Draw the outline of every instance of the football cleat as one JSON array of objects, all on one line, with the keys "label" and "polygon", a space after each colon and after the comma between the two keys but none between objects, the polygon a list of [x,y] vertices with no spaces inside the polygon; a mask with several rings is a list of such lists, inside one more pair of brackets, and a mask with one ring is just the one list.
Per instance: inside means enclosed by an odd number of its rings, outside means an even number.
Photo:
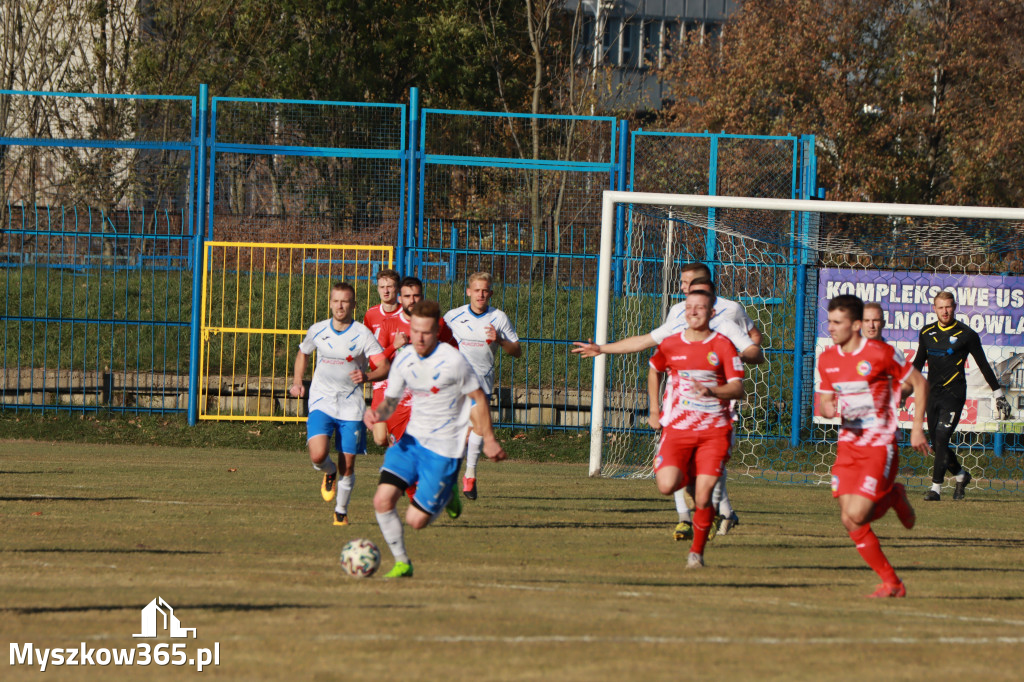
[{"label": "football cleat", "polygon": [[940,494],[933,490],[929,489],[925,494],[923,498],[926,501],[940,501]]},{"label": "football cleat", "polygon": [[912,529],[916,521],[916,514],[907,496],[905,486],[899,483],[894,483],[893,489],[897,496],[895,501],[893,507],[901,523],[908,529]]},{"label": "football cleat", "polygon": [[695,552],[689,552],[686,568],[689,569],[696,569],[704,567],[703,555]]},{"label": "football cleat", "polygon": [[718,517],[722,520],[719,521],[717,532],[718,535],[726,535],[739,524],[739,519],[734,510],[728,517]]},{"label": "football cleat", "polygon": [[867,598],[902,598],[906,596],[906,591],[904,583],[900,582],[896,584],[884,583],[878,586],[875,592],[867,596]]},{"label": "football cleat", "polygon": [[452,489],[452,495],[446,506],[446,511],[451,519],[456,519],[462,514],[462,505],[460,496],[457,489]]},{"label": "football cleat", "polygon": [[333,525],[336,526],[348,526],[349,522],[346,513],[335,511]]},{"label": "football cleat", "polygon": [[477,495],[476,478],[463,477],[463,492],[467,499],[473,500],[477,499]]},{"label": "football cleat", "polygon": [[964,470],[964,476],[962,481],[956,481],[952,498],[954,500],[963,500],[965,496],[965,489],[972,479],[971,475],[968,471]]},{"label": "football cleat", "polygon": [[713,540],[716,536],[718,534],[719,526],[723,518],[721,515],[716,514],[712,520],[711,524],[708,531],[707,541],[709,542]]},{"label": "football cleat", "polygon": [[682,521],[676,525],[673,534],[675,541],[688,540],[692,540],[693,536],[693,530],[691,522],[687,521]]},{"label": "football cleat", "polygon": [[383,576],[385,579],[398,578],[409,578],[413,577],[413,567],[411,563],[401,562],[396,562],[393,568]]},{"label": "football cleat", "polygon": [[336,486],[337,472],[333,473],[325,474],[321,486],[321,492],[322,496],[325,501],[331,501],[335,499],[336,493]]}]

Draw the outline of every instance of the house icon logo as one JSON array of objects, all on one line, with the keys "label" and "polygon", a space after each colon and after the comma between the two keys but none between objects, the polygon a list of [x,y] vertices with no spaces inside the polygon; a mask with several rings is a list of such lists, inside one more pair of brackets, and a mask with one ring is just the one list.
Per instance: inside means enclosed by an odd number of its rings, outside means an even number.
[{"label": "house icon logo", "polygon": [[162,629],[166,631],[171,638],[187,638],[190,632],[192,637],[196,639],[196,628],[182,628],[178,618],[174,616],[173,609],[162,597],[157,597],[144,607],[141,612],[141,634],[133,634],[133,638],[154,638],[158,636],[158,632],[162,621]]}]

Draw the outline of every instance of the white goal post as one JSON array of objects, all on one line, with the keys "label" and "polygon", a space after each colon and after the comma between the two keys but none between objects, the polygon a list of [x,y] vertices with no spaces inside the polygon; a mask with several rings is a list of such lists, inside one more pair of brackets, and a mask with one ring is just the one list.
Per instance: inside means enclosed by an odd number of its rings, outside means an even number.
[{"label": "white goal post", "polygon": [[[603,196],[594,341],[599,344],[609,343],[610,314],[617,294],[613,289],[613,264],[629,257],[620,244],[616,253],[616,234],[623,226],[617,224],[617,212],[630,224],[634,213],[642,210],[657,213],[663,223],[675,224],[680,215],[706,215],[702,228],[708,233],[719,232],[756,244],[766,236],[756,229],[748,230],[742,219],[729,224],[727,220],[717,222],[715,210],[742,217],[762,211],[780,218],[787,215],[791,225],[817,225],[823,214],[850,214],[854,216],[888,216],[888,223],[875,219],[878,224],[892,225],[893,240],[905,236],[911,245],[930,244],[924,236],[933,234],[937,223],[942,229],[959,221],[1014,221],[1008,229],[1014,236],[1024,232],[1024,209],[902,204],[892,204],[695,195],[685,195],[604,191]],[[602,475],[602,448],[607,438],[605,429],[609,363],[608,356],[603,354],[594,358],[589,476]],[[911,257],[959,259],[982,252],[974,232],[964,233],[957,228],[950,228],[948,232],[940,232],[945,251],[930,251],[928,246]],[[806,254],[808,268],[822,267],[818,256],[826,249],[848,248],[845,236],[837,242],[820,241],[816,230],[804,231],[797,229],[790,237],[800,241],[785,247]],[[674,258],[668,241],[673,239],[672,232],[666,229],[662,241],[666,242],[669,262]],[[1024,249],[1024,238],[1002,242],[1015,249]],[[858,245],[853,243],[845,253],[859,254]],[[925,220],[911,226],[913,219],[944,219],[941,223]],[[893,219],[894,215],[906,217],[906,222]],[[668,281],[666,272],[658,276],[664,281]],[[644,230],[643,223],[638,223],[637,231]],[[688,214],[685,209],[697,209]],[[636,333],[646,333],[651,327]]]}]

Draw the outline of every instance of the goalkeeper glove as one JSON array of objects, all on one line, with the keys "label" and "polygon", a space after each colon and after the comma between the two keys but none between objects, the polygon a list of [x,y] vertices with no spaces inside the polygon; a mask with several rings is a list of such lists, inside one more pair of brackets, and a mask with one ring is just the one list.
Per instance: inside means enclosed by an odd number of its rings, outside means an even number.
[{"label": "goalkeeper glove", "polygon": [[1004,396],[997,397],[995,403],[997,415],[1000,420],[1008,420],[1012,419],[1012,413],[1010,403]]}]

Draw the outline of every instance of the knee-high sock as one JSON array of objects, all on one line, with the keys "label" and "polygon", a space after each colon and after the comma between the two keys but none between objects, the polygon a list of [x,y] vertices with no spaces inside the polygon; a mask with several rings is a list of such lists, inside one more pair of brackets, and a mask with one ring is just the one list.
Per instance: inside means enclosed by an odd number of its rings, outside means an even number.
[{"label": "knee-high sock", "polygon": [[400,517],[397,510],[393,509],[387,512],[376,512],[377,521],[383,536],[394,557],[396,562],[401,562],[408,563],[409,559],[404,544],[404,528]]},{"label": "knee-high sock", "polygon": [[680,488],[673,493],[674,500],[676,508],[678,514],[679,522],[687,522],[691,521],[690,511],[685,498],[685,489]]},{"label": "knee-high sock", "polygon": [[718,480],[713,490],[712,503],[712,507],[716,510],[718,514],[726,518],[730,517],[733,512],[727,489],[727,474],[724,469]]},{"label": "knee-high sock", "polygon": [[340,513],[347,513],[347,505],[350,499],[355,483],[355,472],[350,475],[341,477],[338,481],[336,503],[336,511]]},{"label": "knee-high sock", "polygon": [[713,507],[697,508],[693,514],[693,522],[694,536],[690,551],[703,555],[711,525],[714,519],[714,511]]},{"label": "knee-high sock", "polygon": [[336,473],[338,469],[336,465],[329,455],[320,464],[312,463],[313,468],[326,474]]},{"label": "knee-high sock", "polygon": [[483,437],[470,430],[467,446],[466,467],[465,477],[470,478],[476,478],[476,468],[482,449]]},{"label": "knee-high sock", "polygon": [[868,524],[848,533],[856,546],[857,550],[866,562],[879,576],[883,582],[890,584],[898,584],[900,581],[895,571],[880,548],[879,540]]}]

